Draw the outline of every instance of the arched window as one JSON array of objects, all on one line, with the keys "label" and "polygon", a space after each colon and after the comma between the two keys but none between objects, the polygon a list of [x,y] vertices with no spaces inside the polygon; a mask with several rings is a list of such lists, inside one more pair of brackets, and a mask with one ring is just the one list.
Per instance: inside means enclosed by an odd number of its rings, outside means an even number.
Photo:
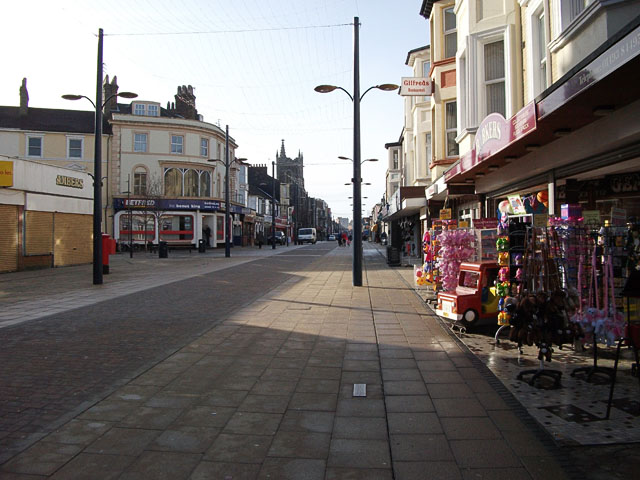
[{"label": "arched window", "polygon": [[184,172],[184,190],[183,195],[190,197],[198,197],[198,171],[191,169],[189,169]]},{"label": "arched window", "polygon": [[211,176],[210,172],[206,171],[202,171],[200,174],[200,181],[199,196],[204,197],[211,197]]},{"label": "arched window", "polygon": [[167,168],[164,173],[165,193],[166,197],[177,197],[182,196],[182,173],[179,169],[175,168]]},{"label": "arched window", "polygon": [[138,166],[134,169],[133,178],[133,195],[147,195],[147,171],[143,166]]}]

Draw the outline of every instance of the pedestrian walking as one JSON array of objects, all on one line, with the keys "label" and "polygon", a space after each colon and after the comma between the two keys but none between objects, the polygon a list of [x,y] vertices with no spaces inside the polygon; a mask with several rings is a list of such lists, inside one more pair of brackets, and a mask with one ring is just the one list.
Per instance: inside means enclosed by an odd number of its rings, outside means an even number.
[{"label": "pedestrian walking", "polygon": [[346,232],[343,232],[341,235],[341,246],[346,246],[347,244],[347,240],[348,240]]},{"label": "pedestrian walking", "polygon": [[342,246],[341,237],[341,236],[339,233],[337,236],[336,234],[336,239],[339,247]]},{"label": "pedestrian walking", "polygon": [[259,248],[260,249],[261,249],[264,241],[264,235],[262,231],[260,231],[257,236],[257,241]]},{"label": "pedestrian walking", "polygon": [[207,247],[211,247],[210,241],[212,232],[210,226],[208,225],[207,224],[203,230],[203,231],[206,241],[206,245]]},{"label": "pedestrian walking", "polygon": [[350,246],[351,243],[353,238],[352,234],[349,234],[348,237],[347,242],[347,246]]}]

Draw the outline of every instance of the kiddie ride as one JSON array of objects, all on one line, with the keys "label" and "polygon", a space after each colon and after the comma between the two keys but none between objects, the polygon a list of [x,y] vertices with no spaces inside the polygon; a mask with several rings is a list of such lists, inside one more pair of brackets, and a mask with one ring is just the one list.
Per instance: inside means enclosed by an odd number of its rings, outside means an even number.
[{"label": "kiddie ride", "polygon": [[439,292],[437,296],[437,304],[436,313],[440,316],[453,321],[451,328],[457,328],[461,333],[465,333],[467,328],[485,324],[496,324],[498,315],[499,293],[494,285],[498,277],[499,265],[494,262],[463,262],[460,266],[458,281],[455,291]]}]

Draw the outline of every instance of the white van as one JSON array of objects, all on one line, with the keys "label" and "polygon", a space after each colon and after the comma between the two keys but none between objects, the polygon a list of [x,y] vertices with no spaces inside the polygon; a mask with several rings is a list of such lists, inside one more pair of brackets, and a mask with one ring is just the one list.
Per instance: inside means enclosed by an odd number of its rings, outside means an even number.
[{"label": "white van", "polygon": [[317,240],[316,229],[314,228],[300,228],[298,231],[298,244],[309,243],[315,244]]}]

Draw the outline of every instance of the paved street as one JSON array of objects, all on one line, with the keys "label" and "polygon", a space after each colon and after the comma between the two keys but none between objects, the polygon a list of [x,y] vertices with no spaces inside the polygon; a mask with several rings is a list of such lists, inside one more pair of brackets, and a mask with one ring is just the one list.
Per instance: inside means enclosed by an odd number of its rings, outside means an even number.
[{"label": "paved street", "polygon": [[[407,283],[398,269],[388,268],[380,250],[365,241],[365,287],[351,287],[351,250],[331,243],[275,249],[236,249],[229,260],[219,253],[172,253],[167,261],[144,255],[115,257],[104,286],[92,287],[90,266],[0,276],[1,306],[25,312],[30,320],[8,315],[2,316],[0,366],[0,479],[146,478],[190,479],[459,479],[463,478],[562,479],[578,473],[571,458],[564,456],[488,369],[446,330]],[[366,396],[354,396],[354,384],[366,384]],[[46,315],[37,312],[52,304]]]}]

